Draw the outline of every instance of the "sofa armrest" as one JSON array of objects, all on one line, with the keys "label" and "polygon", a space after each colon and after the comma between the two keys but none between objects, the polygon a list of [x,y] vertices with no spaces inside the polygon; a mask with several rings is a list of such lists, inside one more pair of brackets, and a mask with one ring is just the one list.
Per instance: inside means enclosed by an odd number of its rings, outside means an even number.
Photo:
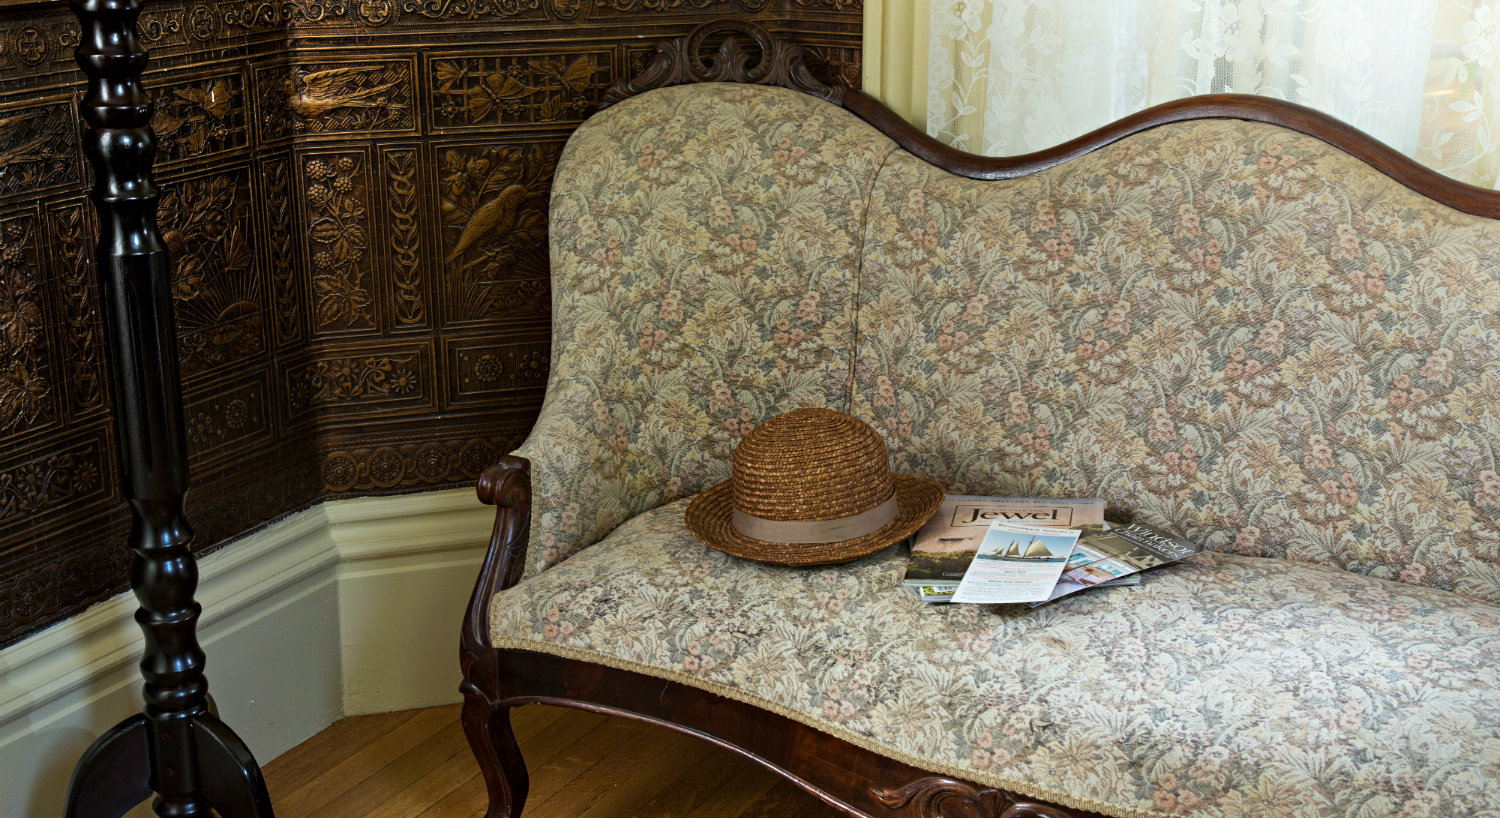
[{"label": "sofa armrest", "polygon": [[468,605],[463,635],[464,649],[488,647],[488,617],[489,603],[494,594],[514,586],[520,579],[524,568],[530,536],[531,504],[531,462],[526,458],[515,455],[504,455],[482,473],[477,482],[476,491],[480,502],[497,507],[496,517],[488,549]]}]

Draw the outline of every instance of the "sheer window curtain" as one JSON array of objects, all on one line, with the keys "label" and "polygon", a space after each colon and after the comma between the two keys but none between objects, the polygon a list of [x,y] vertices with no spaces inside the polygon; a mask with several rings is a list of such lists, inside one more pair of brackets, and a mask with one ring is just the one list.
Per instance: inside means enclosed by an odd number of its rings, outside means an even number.
[{"label": "sheer window curtain", "polygon": [[[1335,115],[1443,173],[1472,184],[1495,188],[1500,174],[1500,77],[1500,0],[920,0],[904,2],[868,0],[889,19],[928,12],[926,130],[944,142],[978,154],[1013,155],[1049,147],[1154,104],[1200,93],[1254,93],[1292,101]],[[876,25],[876,37],[888,41],[907,29]],[[880,96],[878,78],[865,87]]]}]

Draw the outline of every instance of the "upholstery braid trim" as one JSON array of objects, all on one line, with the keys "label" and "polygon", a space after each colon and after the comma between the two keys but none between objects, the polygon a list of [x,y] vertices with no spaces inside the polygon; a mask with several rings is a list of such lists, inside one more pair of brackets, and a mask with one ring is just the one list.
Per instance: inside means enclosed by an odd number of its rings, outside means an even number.
[{"label": "upholstery braid trim", "polygon": [[804,713],[734,687],[706,680],[684,673],[626,660],[589,650],[520,637],[491,638],[495,649],[531,651],[637,673],[691,686],[789,718],[869,751],[920,769],[972,781],[1019,795],[1076,809],[1124,818],[1171,818],[1170,813],[1126,808],[1102,800],[1075,796],[1028,780],[981,773],[955,765],[936,763],[929,759],[900,751],[846,728],[820,721]]}]

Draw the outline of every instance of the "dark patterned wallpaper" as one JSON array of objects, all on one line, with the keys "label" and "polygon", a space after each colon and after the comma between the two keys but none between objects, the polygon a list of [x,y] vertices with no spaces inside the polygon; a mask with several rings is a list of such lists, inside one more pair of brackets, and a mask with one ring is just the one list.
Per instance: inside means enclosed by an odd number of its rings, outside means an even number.
[{"label": "dark patterned wallpaper", "polygon": [[[153,59],[146,79],[157,105],[161,229],[171,255],[193,483],[187,502],[199,549],[207,549],[323,497],[400,492],[462,484],[525,436],[540,404],[548,366],[546,211],[553,164],[565,140],[608,86],[646,64],[657,40],[680,35],[711,15],[745,15],[811,46],[814,62],[833,80],[858,87],[861,4],[842,0],[165,0],[147,3],[139,28]],[[71,58],[80,28],[62,3],[0,0],[0,644],[10,643],[126,588],[125,511],[120,503],[93,261],[93,227],[74,105],[83,81]]]}]

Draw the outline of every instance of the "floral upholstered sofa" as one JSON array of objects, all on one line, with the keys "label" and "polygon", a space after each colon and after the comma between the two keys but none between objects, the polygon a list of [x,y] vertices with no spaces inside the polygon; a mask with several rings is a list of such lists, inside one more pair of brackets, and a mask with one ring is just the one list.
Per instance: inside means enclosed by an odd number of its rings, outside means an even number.
[{"label": "floral upholstered sofa", "polygon": [[[545,406],[527,443],[484,474],[479,495],[499,507],[494,543],[475,591],[463,637],[465,725],[490,787],[492,814],[518,814],[525,800],[526,769],[507,725],[510,708],[537,702],[568,704],[665,723],[743,752],[851,813],[878,815],[1500,815],[1500,195],[1442,181],[1354,131],[1295,107],[1218,97],[1153,110],[1042,155],[990,161],[942,150],[864,96],[816,85],[784,44],[763,38],[759,73],[729,47],[705,62],[690,41],[664,45],[657,65],[575,133],[558,166],[552,198],[553,360]],[[733,445],[761,419],[802,406],[832,406],[867,420],[886,438],[895,471],[936,479],[956,493],[1107,497],[1112,514],[1173,528],[1211,550],[1129,588],[1083,594],[1042,608],[925,605],[901,585],[905,546],[848,564],[800,570],[745,562],[706,547],[684,528],[686,497],[727,477]],[[763,84],[685,82],[731,76]]]}]

